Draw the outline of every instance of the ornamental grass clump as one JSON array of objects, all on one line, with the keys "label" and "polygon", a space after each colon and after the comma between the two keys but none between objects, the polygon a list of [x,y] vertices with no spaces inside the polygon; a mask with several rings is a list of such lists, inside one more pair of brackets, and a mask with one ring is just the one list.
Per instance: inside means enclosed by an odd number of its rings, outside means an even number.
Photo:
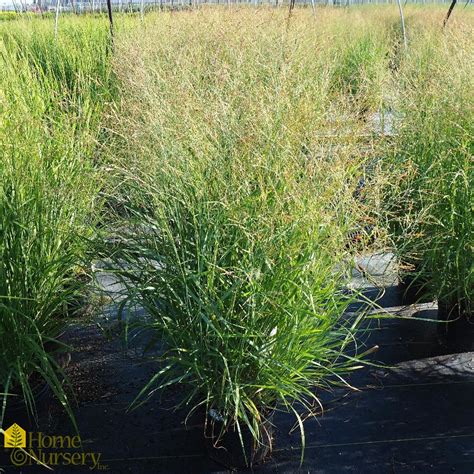
[{"label": "ornamental grass clump", "polygon": [[[149,338],[150,355],[159,363],[157,372],[137,397],[136,404],[143,402],[157,390],[180,384],[181,404],[202,415],[211,430],[212,443],[219,447],[228,432],[237,433],[240,450],[250,434],[255,448],[272,441],[266,434],[270,413],[277,408],[292,411],[298,420],[304,445],[303,410],[313,413],[320,400],[318,390],[345,383],[343,376],[358,366],[353,343],[358,318],[345,320],[343,315],[354,297],[344,290],[349,270],[346,252],[347,234],[359,217],[351,212],[359,169],[349,145],[334,146],[317,135],[326,125],[325,107],[329,99],[329,84],[323,47],[320,55],[308,55],[320,37],[306,34],[312,16],[297,12],[288,30],[284,13],[246,9],[232,11],[212,10],[159,15],[157,22],[149,15],[147,32],[116,43],[115,69],[125,91],[115,127],[125,146],[114,156],[119,179],[127,186],[127,207],[126,235],[115,247],[114,263],[127,289],[128,302],[145,307],[147,316],[141,320],[126,318],[125,303],[121,306],[129,328],[136,324]],[[246,454],[246,465],[254,460]]]},{"label": "ornamental grass clump", "polygon": [[402,119],[399,126],[394,148],[390,152],[387,161],[393,177],[388,193],[389,212],[388,220],[397,253],[408,274],[424,286],[428,296],[437,299],[440,307],[440,320],[472,313],[473,275],[473,176],[474,98],[472,90],[474,66],[469,44],[472,33],[472,22],[454,21],[444,32],[437,31],[437,23],[419,26],[418,34],[414,30],[412,44],[399,75],[399,80],[403,87],[398,104]]},{"label": "ornamental grass clump", "polygon": [[[340,375],[355,367],[354,360],[345,354],[353,340],[353,328],[343,323],[342,316],[353,299],[342,292],[344,277],[334,269],[338,248],[332,246],[335,228],[313,213],[310,223],[289,195],[282,211],[274,201],[285,198],[283,192],[269,189],[261,183],[243,180],[237,195],[227,200],[218,191],[229,192],[226,180],[235,176],[207,176],[202,181],[174,175],[166,190],[149,189],[154,209],[148,216],[138,215],[139,229],[147,229],[128,238],[116,253],[124,280],[128,283],[132,301],[145,308],[149,316],[143,325],[151,334],[151,348],[161,347],[162,351],[156,358],[163,366],[141,392],[139,399],[169,385],[182,384],[185,388],[182,403],[195,410],[200,406],[219,415],[225,429],[249,430],[257,442],[262,440],[262,420],[277,406],[291,410],[302,421],[292,405],[297,402],[310,411],[318,401],[315,387],[328,388],[331,382],[344,383]],[[262,170],[264,182],[268,170]]]},{"label": "ornamental grass clump", "polygon": [[100,87],[107,78],[105,37],[98,30],[93,36],[90,28],[74,30],[74,25],[70,26],[73,36],[60,36],[56,43],[46,23],[20,23],[1,28],[0,61],[0,139],[1,145],[0,178],[0,365],[0,422],[7,409],[23,400],[22,407],[34,414],[36,395],[46,383],[63,404],[67,405],[61,368],[55,353],[65,349],[58,339],[66,324],[65,311],[79,296],[83,285],[77,275],[87,262],[88,240],[92,237],[98,209],[99,175],[93,163],[93,158],[102,109]]},{"label": "ornamental grass clump", "polygon": [[332,20],[330,54],[333,65],[331,76],[331,92],[338,94],[359,116],[382,109],[387,105],[386,91],[390,82],[390,66],[396,58],[397,51],[398,33],[394,25],[398,21],[393,9],[371,7],[370,15],[365,9],[344,12],[337,20]]}]

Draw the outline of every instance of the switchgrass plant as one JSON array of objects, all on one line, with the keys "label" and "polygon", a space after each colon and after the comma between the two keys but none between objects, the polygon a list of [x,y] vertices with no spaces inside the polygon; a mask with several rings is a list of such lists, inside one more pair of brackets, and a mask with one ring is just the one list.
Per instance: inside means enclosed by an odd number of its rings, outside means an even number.
[{"label": "switchgrass plant", "polygon": [[[128,285],[129,301],[144,307],[149,317],[136,325],[150,333],[150,349],[161,350],[156,358],[162,367],[138,395],[137,404],[157,390],[176,384],[185,387],[181,403],[193,411],[202,406],[206,413],[217,413],[225,430],[250,431],[257,443],[262,440],[262,422],[277,407],[292,411],[300,424],[303,443],[304,435],[301,416],[293,406],[296,402],[310,413],[320,404],[314,388],[329,388],[331,383],[344,384],[342,376],[358,366],[352,355],[356,322],[344,323],[341,317],[353,299],[343,292],[345,272],[335,271],[336,249],[331,244],[337,231],[316,213],[298,192],[294,196],[242,179],[242,186],[231,200],[214,197],[212,187],[229,191],[227,180],[236,178],[231,170],[221,168],[202,179],[173,175],[166,177],[176,182],[164,191],[159,188],[149,189],[154,211],[145,216],[138,214],[139,231],[128,238],[117,251],[116,260],[121,269],[120,273]],[[275,199],[286,199],[285,211],[275,209]],[[308,219],[303,212],[308,212],[314,218]],[[162,185],[162,177],[156,179]]]},{"label": "switchgrass plant", "polygon": [[[316,18],[308,11],[296,10],[288,23],[286,10],[238,8],[228,10],[204,8],[197,12],[150,14],[145,17],[144,30],[156,43],[146,43],[133,36],[117,44],[115,68],[122,81],[125,95],[135,96],[125,112],[118,111],[121,135],[117,141],[119,148],[113,151],[113,165],[122,156],[124,167],[138,175],[154,166],[155,160],[142,159],[142,150],[150,135],[159,140],[160,153],[171,155],[194,152],[199,156],[203,154],[259,154],[262,148],[279,153],[302,153],[310,159],[324,155],[329,158],[343,148],[347,157],[349,148],[357,157],[350,166],[353,171],[366,156],[356,148],[365,126],[360,120],[360,108],[353,104],[368,103],[371,111],[375,111],[384,101],[380,91],[388,75],[389,53],[392,37],[384,31],[397,20],[394,11],[380,9],[368,20],[364,11],[322,10]],[[118,185],[124,191],[115,196],[125,202],[133,198],[134,189],[127,189],[127,176],[121,176]],[[352,57],[347,68],[341,66],[346,57]],[[352,54],[360,42],[363,52]],[[358,27],[353,34],[347,32],[355,23]],[[198,28],[196,17],[207,28]],[[352,82],[356,84],[352,93],[347,90]],[[181,80],[177,83],[177,69]],[[134,118],[140,114],[140,123]],[[132,119],[126,127],[127,117]]]},{"label": "switchgrass plant", "polygon": [[0,28],[0,144],[0,363],[1,421],[8,406],[16,399],[24,401],[26,410],[34,414],[36,389],[46,383],[63,404],[67,406],[61,369],[53,352],[64,349],[58,339],[66,323],[65,310],[81,291],[82,284],[77,274],[87,262],[88,242],[92,237],[100,202],[98,196],[101,180],[94,159],[101,114],[109,93],[106,87],[109,73],[105,22],[81,26],[73,21],[55,42],[49,23],[23,21]]},{"label": "switchgrass plant", "polygon": [[347,10],[337,18],[332,14],[328,20],[332,37],[328,47],[332,54],[331,61],[333,68],[331,83],[332,91],[341,97],[361,116],[389,107],[387,94],[391,79],[390,69],[396,63],[400,45],[400,36],[398,19],[393,9],[379,8],[371,6],[370,9],[364,8],[355,11]]},{"label": "switchgrass plant", "polygon": [[256,443],[263,442],[262,422],[275,407],[291,410],[298,420],[304,445],[304,431],[297,403],[312,413],[319,400],[316,389],[345,383],[343,375],[358,366],[353,345],[357,321],[344,322],[343,314],[355,297],[343,290],[349,270],[346,247],[348,231],[359,221],[353,192],[360,168],[350,138],[335,144],[331,136],[345,132],[347,124],[334,120],[333,111],[343,114],[331,91],[332,64],[310,13],[296,11],[289,25],[284,11],[235,9],[229,10],[204,9],[199,11],[146,17],[145,29],[116,43],[115,70],[123,90],[122,103],[114,123],[121,147],[111,160],[118,174],[118,197],[128,208],[127,233],[115,250],[114,261],[127,288],[128,301],[145,307],[148,317],[140,322],[128,318],[127,323],[141,325],[161,367],[135,400],[140,403],[157,390],[177,383],[185,387],[182,403],[192,412],[202,407],[210,424],[209,412],[217,414],[225,429],[237,431],[243,444],[243,431],[250,431]]},{"label": "switchgrass plant", "polygon": [[6,22],[14,20],[16,20],[19,18],[19,14],[15,12],[7,11],[0,11],[0,22],[2,21],[6,21]]},{"label": "switchgrass plant", "polygon": [[401,118],[395,143],[391,145],[386,163],[390,169],[391,185],[387,188],[389,208],[388,221],[400,260],[407,266],[406,271],[424,284],[429,295],[457,314],[472,311],[473,273],[473,169],[472,165],[474,128],[473,87],[473,59],[469,43],[473,30],[472,14],[466,13],[465,19],[455,18],[446,30],[440,32],[439,23],[441,16],[433,14],[431,19],[427,16],[415,18],[411,32],[411,45],[398,76],[401,89],[397,105]]}]

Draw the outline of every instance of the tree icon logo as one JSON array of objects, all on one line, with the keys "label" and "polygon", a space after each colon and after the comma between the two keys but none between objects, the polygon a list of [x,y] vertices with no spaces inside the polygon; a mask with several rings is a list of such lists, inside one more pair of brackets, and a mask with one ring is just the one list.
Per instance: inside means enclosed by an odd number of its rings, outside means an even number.
[{"label": "tree icon logo", "polygon": [[26,431],[19,426],[19,425],[15,423],[4,431],[4,448],[26,448]]}]

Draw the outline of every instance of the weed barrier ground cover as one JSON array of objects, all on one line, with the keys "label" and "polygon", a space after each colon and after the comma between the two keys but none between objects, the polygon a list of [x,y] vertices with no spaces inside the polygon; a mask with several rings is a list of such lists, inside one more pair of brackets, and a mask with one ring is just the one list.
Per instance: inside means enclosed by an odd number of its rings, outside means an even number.
[{"label": "weed barrier ground cover", "polygon": [[[355,374],[350,380],[360,391],[340,388],[321,395],[326,409],[317,420],[306,420],[306,449],[303,470],[311,472],[405,472],[468,473],[474,464],[474,431],[471,402],[474,395],[474,351],[472,334],[464,340],[471,341],[471,346],[448,347],[440,342],[435,326],[421,320],[436,318],[436,303],[402,306],[395,276],[386,265],[391,258],[383,255],[361,260],[361,268],[372,273],[369,281],[361,274],[354,274],[353,286],[363,287],[366,295],[375,299],[383,309],[398,318],[366,320],[371,329],[360,338],[368,345],[376,343],[381,347],[373,358],[393,368],[374,368]],[[223,468],[207,458],[202,423],[193,417],[184,425],[186,410],[174,412],[172,408],[180,396],[178,388],[164,392],[158,403],[148,403],[131,412],[125,411],[137,392],[155,371],[156,367],[142,358],[140,341],[125,352],[117,338],[107,338],[94,322],[70,327],[67,338],[74,349],[67,372],[76,389],[78,406],[75,411],[85,451],[101,453],[100,465],[112,473],[185,472],[225,472]],[[255,472],[297,472],[299,468],[300,441],[291,416],[276,412],[275,418],[276,444],[272,457],[266,464],[254,467]],[[52,398],[40,406],[39,430],[48,435],[74,434],[70,421]],[[112,304],[97,322],[107,325],[111,335],[116,328],[116,306]],[[0,466],[7,472],[15,472],[8,457],[9,452],[3,451]],[[74,469],[58,466],[54,472],[90,472],[87,467]],[[31,427],[25,415],[6,422],[17,422],[28,431]],[[114,280],[103,273],[101,279],[107,288],[114,290]],[[21,471],[27,473],[45,472],[43,467],[27,466]]]}]

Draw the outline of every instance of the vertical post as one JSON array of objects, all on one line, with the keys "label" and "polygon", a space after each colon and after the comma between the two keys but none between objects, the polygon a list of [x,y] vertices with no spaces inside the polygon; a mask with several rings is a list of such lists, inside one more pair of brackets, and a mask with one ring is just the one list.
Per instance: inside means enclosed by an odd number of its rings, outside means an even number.
[{"label": "vertical post", "polygon": [[287,20],[287,26],[286,24],[287,32],[290,24],[290,21],[295,4],[295,0],[290,0],[289,3],[289,8]]},{"label": "vertical post", "polygon": [[54,29],[54,35],[55,39],[57,39],[58,31],[58,26],[60,7],[60,0],[56,0],[55,18]]},{"label": "vertical post", "polygon": [[443,28],[445,27],[457,2],[457,0],[452,0],[452,1],[448,10],[446,17],[443,22]]},{"label": "vertical post", "polygon": [[408,47],[406,33],[404,16],[402,7],[401,2],[401,0],[397,0],[400,16],[401,23],[401,27],[404,45],[405,50],[407,50]]},{"label": "vertical post", "polygon": [[112,7],[111,0],[107,0],[108,18],[109,18],[110,32],[112,42],[113,42],[114,32],[113,24]]}]

